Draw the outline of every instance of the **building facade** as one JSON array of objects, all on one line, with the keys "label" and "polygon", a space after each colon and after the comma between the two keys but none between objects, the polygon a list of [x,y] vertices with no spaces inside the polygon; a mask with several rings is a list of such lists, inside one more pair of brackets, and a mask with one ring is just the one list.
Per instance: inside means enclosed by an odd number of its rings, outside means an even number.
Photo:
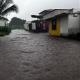
[{"label": "building facade", "polygon": [[74,12],[74,9],[56,9],[52,11],[51,12],[44,15],[43,14],[43,18],[41,19],[46,20],[48,20],[49,24],[49,31],[48,31],[50,35],[55,36],[59,36],[63,35],[61,36],[66,36],[74,34],[74,35],[80,32],[80,12]]},{"label": "building facade", "polygon": [[3,17],[0,17],[0,27],[3,27],[7,26],[8,21],[9,20]]}]

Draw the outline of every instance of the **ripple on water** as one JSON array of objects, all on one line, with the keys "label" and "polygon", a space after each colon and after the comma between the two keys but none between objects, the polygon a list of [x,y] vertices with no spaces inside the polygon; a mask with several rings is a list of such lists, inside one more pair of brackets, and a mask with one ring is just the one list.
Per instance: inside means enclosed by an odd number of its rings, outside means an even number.
[{"label": "ripple on water", "polygon": [[29,62],[23,62],[22,64],[25,66],[31,66],[31,63]]},{"label": "ripple on water", "polygon": [[29,50],[29,51],[22,50],[19,52],[24,53],[35,53],[35,51],[33,51]]}]

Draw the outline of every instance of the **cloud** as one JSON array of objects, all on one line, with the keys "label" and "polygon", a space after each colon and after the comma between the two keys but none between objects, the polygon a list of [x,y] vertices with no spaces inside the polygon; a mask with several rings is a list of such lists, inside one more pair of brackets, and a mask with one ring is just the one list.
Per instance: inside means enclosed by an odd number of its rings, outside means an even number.
[{"label": "cloud", "polygon": [[17,14],[13,14],[13,13],[7,17],[11,18],[15,16],[22,18],[22,19],[31,20],[31,19],[30,15],[33,14],[37,14],[41,11],[45,9],[52,9],[59,8],[57,9],[64,8],[79,8],[79,0],[14,0],[14,2],[17,6],[18,4],[19,9],[19,13]]}]

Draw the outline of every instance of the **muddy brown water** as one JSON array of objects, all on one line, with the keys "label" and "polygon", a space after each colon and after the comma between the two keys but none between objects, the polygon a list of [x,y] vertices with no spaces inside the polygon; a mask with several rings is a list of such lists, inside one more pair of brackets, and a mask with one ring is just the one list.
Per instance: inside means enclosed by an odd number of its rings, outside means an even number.
[{"label": "muddy brown water", "polygon": [[51,37],[46,33],[30,33],[26,31],[22,30],[13,30],[11,34],[7,36],[4,37],[0,37],[0,80],[80,80],[80,43],[79,41],[71,40],[60,38],[55,38]]}]

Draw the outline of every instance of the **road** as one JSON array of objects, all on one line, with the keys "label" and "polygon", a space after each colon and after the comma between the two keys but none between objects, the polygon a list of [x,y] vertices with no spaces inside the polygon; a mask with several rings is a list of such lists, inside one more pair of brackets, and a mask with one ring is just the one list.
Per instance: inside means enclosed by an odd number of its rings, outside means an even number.
[{"label": "road", "polygon": [[4,37],[0,37],[0,80],[80,80],[80,41],[71,40],[62,38],[59,38],[55,37],[55,38],[50,36],[46,33],[30,33],[26,31],[22,30],[15,30],[9,35]]}]

